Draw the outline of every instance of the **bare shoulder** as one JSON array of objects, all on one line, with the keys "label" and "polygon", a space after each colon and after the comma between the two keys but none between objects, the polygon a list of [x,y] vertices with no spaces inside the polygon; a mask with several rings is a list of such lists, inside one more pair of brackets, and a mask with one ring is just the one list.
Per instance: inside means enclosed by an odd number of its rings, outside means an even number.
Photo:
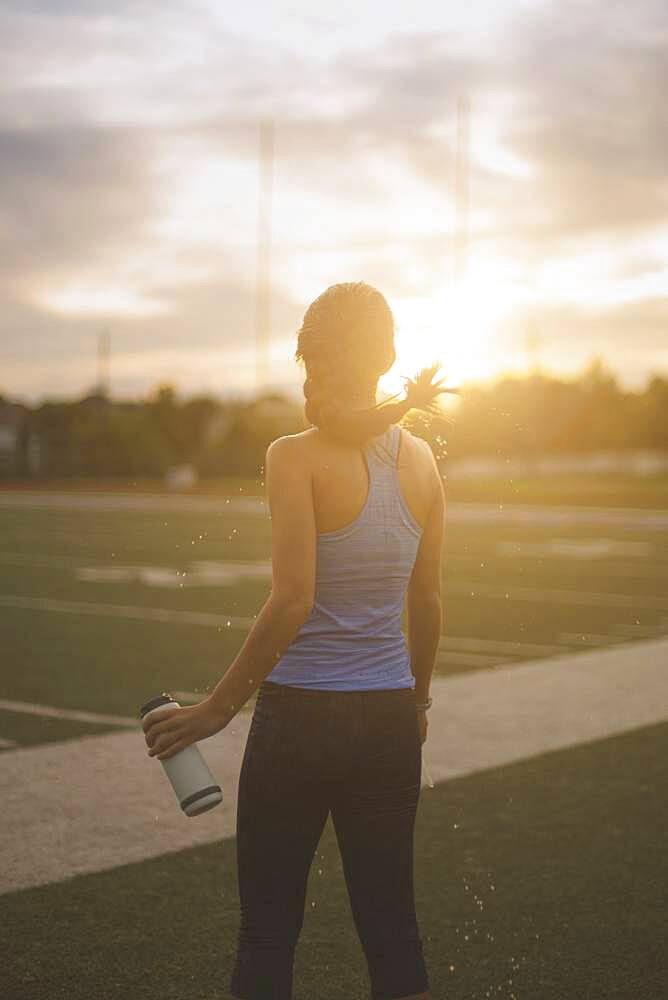
[{"label": "bare shoulder", "polygon": [[402,441],[401,452],[406,454],[408,460],[414,462],[417,467],[427,469],[432,468],[438,475],[438,469],[433,451],[428,441],[414,434],[406,428],[402,426]]},{"label": "bare shoulder", "polygon": [[408,429],[402,427],[403,435],[403,441],[400,453],[400,464],[405,447],[406,463],[410,468],[415,481],[422,484],[423,488],[430,499],[430,505],[440,496],[444,502],[443,480],[432,448],[428,441],[411,433]]},{"label": "bare shoulder", "polygon": [[278,464],[299,462],[301,464],[308,461],[312,443],[312,436],[310,429],[300,433],[278,437],[269,444],[266,453],[266,461],[274,465]]}]

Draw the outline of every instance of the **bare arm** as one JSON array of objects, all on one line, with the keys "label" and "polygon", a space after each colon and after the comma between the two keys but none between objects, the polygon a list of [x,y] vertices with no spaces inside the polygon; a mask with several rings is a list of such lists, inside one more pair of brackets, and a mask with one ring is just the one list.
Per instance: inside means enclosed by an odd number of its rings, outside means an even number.
[{"label": "bare arm", "polygon": [[212,699],[224,716],[233,717],[273,668],[292,641],[311,611],[314,599],[316,532],[310,471],[296,441],[286,437],[277,439],[268,449],[266,459],[266,487],[272,522],[272,590],[237,656],[212,693]]},{"label": "bare arm", "polygon": [[417,702],[425,702],[429,694],[430,682],[442,629],[442,604],[441,589],[445,502],[443,484],[432,454],[434,473],[434,493],[407,591],[408,643],[412,672],[415,677],[415,694]]},{"label": "bare arm", "polygon": [[228,724],[274,667],[310,613],[314,601],[316,530],[312,496],[311,474],[298,441],[287,437],[278,439],[269,446],[266,457],[266,487],[272,522],[272,589],[238,654],[208,698],[196,705],[164,710],[155,722],[146,715],[143,725],[150,756],[167,759],[192,743],[215,734]]}]

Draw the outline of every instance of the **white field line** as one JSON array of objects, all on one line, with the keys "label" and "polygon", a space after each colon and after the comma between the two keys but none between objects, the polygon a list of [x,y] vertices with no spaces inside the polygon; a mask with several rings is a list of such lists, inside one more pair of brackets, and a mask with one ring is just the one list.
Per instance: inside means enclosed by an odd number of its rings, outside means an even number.
[{"label": "white field line", "polygon": [[578,647],[583,645],[598,646],[609,644],[617,644],[626,641],[627,637],[619,635],[590,633],[586,632],[578,633],[565,632],[558,634],[558,641],[564,645],[571,647]]},{"label": "white field line", "polygon": [[526,643],[518,641],[473,638],[453,636],[446,634],[441,638],[438,648],[442,651],[456,650],[464,652],[500,654],[508,654],[512,656],[531,657],[541,657],[563,652],[562,646],[548,644]]},{"label": "white field line", "polygon": [[[235,835],[238,777],[252,716],[239,714],[223,731],[201,744],[203,753],[225,792],[222,807],[190,820],[183,815],[160,764],[148,757],[139,723],[136,732],[104,734],[49,745],[6,750],[0,756],[0,792],[3,804],[3,822],[0,826],[0,893],[58,881],[75,875],[113,868]],[[524,663],[500,669],[433,679],[428,738],[423,751],[423,795],[431,794],[424,777],[429,773],[434,782],[442,782],[662,722],[668,721],[668,639],[663,638]]]},{"label": "white field line", "polygon": [[[103,493],[0,490],[0,507],[52,508],[70,510],[129,510],[237,513],[265,517],[270,516],[263,497],[183,496],[163,494]],[[622,528],[665,529],[668,525],[668,511],[662,509],[590,507],[448,502],[445,517],[458,523],[536,523],[548,525],[589,524],[608,525]]]},{"label": "white field line", "polygon": [[0,699],[0,710],[32,715],[83,722],[98,723],[116,727],[129,728],[136,728],[139,720],[128,717],[95,713],[86,711],[66,709],[14,700]]},{"label": "white field line", "polygon": [[475,522],[514,524],[524,525],[529,523],[558,526],[578,524],[592,524],[623,528],[664,529],[668,526],[668,511],[661,509],[629,508],[611,508],[576,506],[548,506],[512,504],[450,503],[446,506],[446,516],[460,523]]},{"label": "white field line", "polygon": [[[0,595],[0,607],[34,610],[171,623],[246,630],[250,629],[256,618],[235,615],[217,614],[138,606],[127,606],[96,602],[86,602],[16,595]],[[538,603],[608,607],[637,608],[643,610],[668,610],[668,598],[645,595],[629,595],[614,593],[600,593],[564,590],[553,590],[511,587],[507,589],[495,585],[473,584],[460,581],[448,584],[448,589],[452,592],[473,597],[478,596]]]},{"label": "white field line", "polygon": [[513,586],[506,587],[496,585],[462,581],[452,581],[447,584],[447,590],[458,595],[476,596],[542,603],[561,604],[565,605],[572,604],[591,606],[637,608],[641,609],[668,610],[668,598],[640,594],[630,595],[626,594],[555,589],[521,587]]},{"label": "white field line", "polygon": [[238,514],[267,517],[268,513],[263,499],[259,497],[174,496],[166,494],[151,494],[113,493],[0,491],[0,507],[9,507],[68,510],[141,511],[208,512]]},{"label": "white field line", "polygon": [[664,636],[668,634],[668,619],[663,618],[661,624],[630,624],[624,623],[613,625],[613,631],[618,634],[628,637],[640,637],[644,638]]},{"label": "white field line", "polygon": [[[74,557],[54,556],[36,556],[24,553],[0,552],[0,565],[45,569],[64,569],[73,571],[80,579],[95,582],[112,582],[136,579],[149,585],[164,585],[166,581],[172,586],[232,585],[240,579],[271,579],[271,562],[263,560],[229,561],[221,560],[197,561],[189,562],[187,575],[181,575],[176,581],[167,577],[174,577],[177,571],[172,565],[119,564],[111,563],[95,566],[82,566],[79,559]],[[609,560],[599,563],[608,578],[664,580],[662,574],[668,574],[668,561],[646,556],[646,563],[623,563]],[[477,558],[470,557],[469,562],[478,562]],[[457,560],[461,560],[461,553],[456,553]]]},{"label": "white field line", "polygon": [[513,663],[515,658],[506,654],[499,654],[463,652],[452,650],[440,650],[437,655],[436,663],[440,667],[447,668],[451,666],[469,667],[479,669],[491,668],[497,665]]},{"label": "white field line", "polygon": [[4,738],[0,738],[0,749],[11,748],[17,746],[16,741],[11,740]]},{"label": "white field line", "polygon": [[221,615],[203,612],[194,612],[137,606],[121,606],[104,603],[86,602],[8,595],[0,595],[0,607],[5,607],[117,618],[127,618],[136,620],[195,625],[246,630],[252,626],[254,619],[232,615]]}]

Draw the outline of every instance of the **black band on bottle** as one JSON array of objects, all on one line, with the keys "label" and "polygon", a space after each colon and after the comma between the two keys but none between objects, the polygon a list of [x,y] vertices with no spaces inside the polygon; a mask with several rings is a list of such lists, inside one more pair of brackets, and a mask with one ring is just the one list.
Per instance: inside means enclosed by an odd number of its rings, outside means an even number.
[{"label": "black band on bottle", "polygon": [[181,808],[185,811],[187,807],[191,805],[195,802],[213,793],[222,793],[221,787],[217,785],[208,786],[186,797],[180,802]]},{"label": "black band on bottle", "polygon": [[173,697],[169,694],[163,692],[162,694],[153,698],[140,707],[139,716],[141,719],[149,712],[158,707],[174,701]]}]

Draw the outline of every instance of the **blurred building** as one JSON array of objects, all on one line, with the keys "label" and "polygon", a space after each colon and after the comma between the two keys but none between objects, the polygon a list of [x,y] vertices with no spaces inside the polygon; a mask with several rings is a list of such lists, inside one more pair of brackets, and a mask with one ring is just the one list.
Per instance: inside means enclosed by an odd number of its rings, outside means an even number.
[{"label": "blurred building", "polygon": [[23,454],[26,431],[28,409],[21,404],[2,401],[0,405],[0,477],[5,478],[17,477],[21,474],[23,466]]}]

